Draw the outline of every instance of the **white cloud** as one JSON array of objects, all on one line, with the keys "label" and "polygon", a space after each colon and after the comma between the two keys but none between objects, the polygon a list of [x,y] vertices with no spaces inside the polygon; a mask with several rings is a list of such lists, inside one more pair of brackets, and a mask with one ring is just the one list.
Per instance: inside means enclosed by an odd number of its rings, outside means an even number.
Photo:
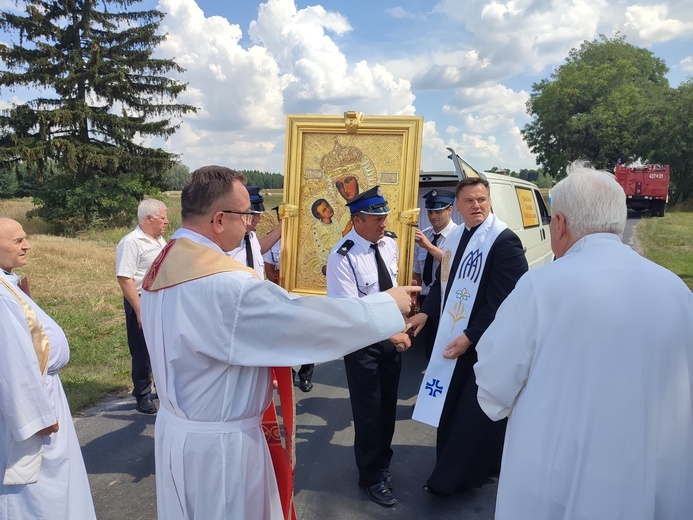
[{"label": "white cloud", "polygon": [[401,19],[405,19],[407,18],[412,19],[416,17],[401,6],[397,6],[393,8],[385,9],[386,13],[395,18]]},{"label": "white cloud", "polygon": [[257,20],[250,23],[249,33],[252,39],[275,57],[282,73],[288,79],[283,91],[284,108],[287,113],[305,112],[309,107],[312,112],[323,113],[337,109],[337,113],[350,109],[357,109],[366,113],[401,114],[410,114],[414,112],[414,96],[408,81],[398,78],[384,65],[361,60],[352,65],[328,32],[341,36],[352,30],[348,20],[341,14],[328,11],[319,6],[296,10],[293,0],[270,0],[260,6]]},{"label": "white cloud", "polygon": [[[636,5],[628,6],[625,11],[624,33],[629,36],[629,41],[634,44],[648,46],[654,43],[669,41],[685,34],[693,35],[693,22],[669,17],[669,7],[665,4],[656,4],[654,5]],[[689,10],[688,15],[693,14]]]},{"label": "white cloud", "polygon": [[478,57],[477,63],[441,62],[435,61],[429,70],[419,76],[416,85],[424,86],[447,81],[446,86],[468,86],[481,84],[476,78],[486,81],[510,77],[518,73],[535,74],[564,59],[570,49],[578,45],[584,40],[596,37],[600,13],[606,4],[605,0],[583,0],[525,1],[517,0],[501,1],[471,0],[460,10],[458,0],[443,0],[435,6],[434,11],[458,22],[472,35],[474,50]]},{"label": "white cloud", "polygon": [[334,39],[348,34],[352,29],[346,17],[318,6],[297,10],[293,0],[269,0],[259,6],[257,18],[249,23],[250,47],[244,48],[242,27],[218,16],[207,17],[193,0],[159,0],[159,8],[168,13],[161,28],[170,35],[158,51],[159,55],[173,58],[187,70],[183,78],[190,86],[177,100],[200,108],[197,114],[185,117],[186,124],[163,145],[172,151],[183,150],[186,164],[218,162],[240,168],[265,168],[275,172],[283,166],[285,113],[341,113],[347,110],[358,110],[368,114],[410,115],[415,113],[414,98],[409,81],[396,76],[385,65],[362,60],[351,64]]},{"label": "white cloud", "polygon": [[679,65],[684,71],[689,72],[693,72],[693,56],[688,56],[679,62]]},{"label": "white cloud", "polygon": [[456,90],[455,96],[451,98],[444,107],[445,111],[452,113],[466,114],[477,111],[491,115],[500,115],[510,117],[525,113],[525,106],[529,96],[524,90],[517,92],[501,84],[496,84],[491,86],[460,89]]},{"label": "white cloud", "polygon": [[276,62],[263,48],[255,47],[246,50],[239,44],[242,34],[239,26],[217,16],[207,18],[193,0],[160,0],[159,8],[168,13],[161,28],[170,35],[157,51],[159,55],[174,58],[179,65],[187,69],[183,79],[189,84],[188,89],[177,100],[202,108],[194,120],[198,128],[221,130],[245,128],[279,128],[283,127],[281,80]]}]

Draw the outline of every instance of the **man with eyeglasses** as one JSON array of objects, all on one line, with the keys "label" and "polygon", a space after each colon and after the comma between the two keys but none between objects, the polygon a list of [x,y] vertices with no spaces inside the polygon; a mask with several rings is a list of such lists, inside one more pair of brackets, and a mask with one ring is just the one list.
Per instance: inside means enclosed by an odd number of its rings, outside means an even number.
[{"label": "man with eyeglasses", "polygon": [[155,199],[145,199],[138,205],[138,227],[121,239],[116,250],[116,276],[123,295],[128,344],[132,360],[131,371],[133,386],[132,394],[136,399],[138,412],[149,414],[154,414],[158,411],[152,397],[151,365],[144,336],[142,332],[140,310],[140,297],[143,277],[166,243],[162,236],[168,223],[166,206],[162,201]]},{"label": "man with eyeglasses", "polygon": [[[368,344],[392,336],[406,327],[402,314],[411,310],[409,291],[417,292],[419,288],[403,287],[364,298],[340,299],[291,295],[275,284],[260,280],[255,271],[224,254],[238,247],[246,232],[246,221],[251,205],[243,174],[222,166],[206,166],[194,171],[181,196],[182,227],[176,231],[147,274],[143,285],[142,306],[143,328],[150,352],[160,400],[155,430],[155,455],[158,516],[162,519],[177,520],[187,518],[261,518],[270,520],[290,518],[293,512],[292,491],[293,406],[290,367],[308,362],[325,362],[347,354],[360,344]],[[272,401],[272,368],[287,376],[278,381],[282,404],[282,431],[266,417]],[[281,448],[283,430],[286,450],[275,458],[277,445]]]},{"label": "man with eyeglasses", "polygon": [[243,264],[254,269],[261,279],[265,279],[265,269],[263,255],[280,239],[280,226],[277,226],[271,231],[259,239],[255,230],[259,223],[265,210],[264,205],[264,199],[262,195],[261,188],[257,186],[246,186],[250,198],[251,204],[250,212],[245,214],[247,229],[240,246],[229,252],[228,255]]}]

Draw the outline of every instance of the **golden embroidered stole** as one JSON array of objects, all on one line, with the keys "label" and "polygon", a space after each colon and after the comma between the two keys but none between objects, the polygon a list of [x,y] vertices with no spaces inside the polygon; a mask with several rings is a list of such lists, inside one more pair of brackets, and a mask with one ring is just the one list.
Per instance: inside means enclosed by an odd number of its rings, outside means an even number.
[{"label": "golden embroidered stole", "polygon": [[[153,292],[189,281],[224,272],[237,271],[245,271],[257,277],[257,272],[224,254],[184,238],[171,240],[162,250],[150,267],[143,281],[142,289]],[[295,432],[294,421],[293,378],[290,367],[276,367],[272,369],[278,384],[278,390],[281,407],[284,433],[283,444],[275,406],[272,400],[262,419],[262,428],[267,442],[277,481],[285,520],[296,520],[296,514],[293,499],[294,445]]]},{"label": "golden embroidered stole", "polygon": [[21,295],[19,290],[11,283],[0,277],[0,283],[18,300],[24,311],[32,342],[39,364],[40,371],[42,375],[46,376],[50,350],[50,345],[45,331],[39,321],[35,311],[26,301]]}]

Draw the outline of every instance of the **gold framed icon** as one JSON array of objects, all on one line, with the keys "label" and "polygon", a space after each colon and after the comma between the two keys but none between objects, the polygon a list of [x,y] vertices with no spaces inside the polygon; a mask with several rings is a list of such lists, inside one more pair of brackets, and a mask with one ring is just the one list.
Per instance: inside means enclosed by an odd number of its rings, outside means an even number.
[{"label": "gold framed icon", "polygon": [[414,230],[418,222],[417,196],[422,144],[423,116],[370,116],[351,111],[342,115],[287,115],[287,128],[284,189],[283,195],[285,203],[279,208],[282,221],[281,266],[280,284],[290,292],[307,295],[324,295],[326,291],[325,269],[330,250],[351,228],[349,211],[346,203],[362,192],[375,186],[380,186],[391,210],[388,219],[388,229],[396,234],[399,248],[399,265],[398,284],[403,285],[412,281]]}]

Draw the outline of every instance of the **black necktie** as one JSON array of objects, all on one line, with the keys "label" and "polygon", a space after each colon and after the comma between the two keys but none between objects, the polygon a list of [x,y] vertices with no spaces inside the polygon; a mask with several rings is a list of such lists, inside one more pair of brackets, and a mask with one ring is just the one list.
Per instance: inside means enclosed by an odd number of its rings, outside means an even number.
[{"label": "black necktie", "polygon": [[249,234],[245,234],[244,241],[245,239],[246,260],[247,266],[251,268],[254,268],[254,261],[251,243]]},{"label": "black necktie", "polygon": [[[424,266],[422,279],[425,286],[429,286],[432,281],[432,272],[433,262],[434,258],[429,251],[426,256]],[[438,241],[441,235],[442,234],[433,234],[432,246],[437,246]]]},{"label": "black necktie", "polygon": [[380,253],[379,248],[377,243],[373,243],[370,247],[374,249],[377,267],[378,275],[379,290],[382,292],[393,287],[392,279],[382,257]]}]

